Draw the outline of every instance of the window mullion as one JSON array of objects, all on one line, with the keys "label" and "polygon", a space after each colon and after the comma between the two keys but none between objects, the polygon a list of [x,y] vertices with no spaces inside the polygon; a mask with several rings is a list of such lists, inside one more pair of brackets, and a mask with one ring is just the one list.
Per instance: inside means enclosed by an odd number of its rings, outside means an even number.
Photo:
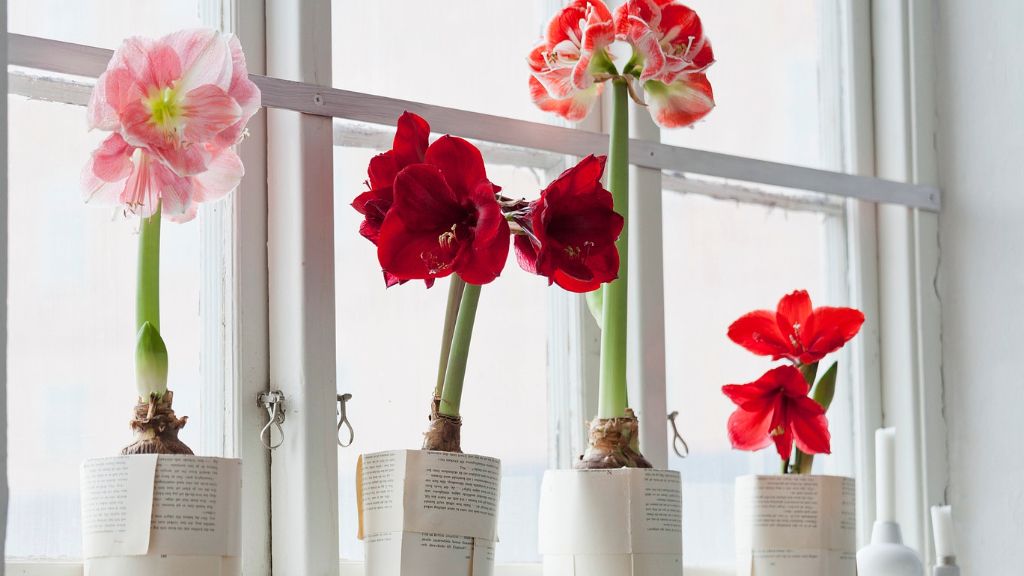
[{"label": "window mullion", "polygon": [[[271,454],[272,563],[275,574],[338,575],[339,564],[337,452],[334,431],[336,396],[335,345],[332,118],[282,110],[268,110],[268,239],[270,354],[270,386],[285,393],[284,443]],[[301,2],[266,2],[267,72],[270,76],[327,87],[331,86],[331,0],[305,0]]]}]

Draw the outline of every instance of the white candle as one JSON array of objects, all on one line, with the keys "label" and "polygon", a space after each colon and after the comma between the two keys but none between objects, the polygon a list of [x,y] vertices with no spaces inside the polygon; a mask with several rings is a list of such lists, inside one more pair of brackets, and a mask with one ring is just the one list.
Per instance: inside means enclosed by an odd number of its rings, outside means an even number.
[{"label": "white candle", "polygon": [[880,522],[895,522],[895,428],[881,428],[876,431],[876,520]]},{"label": "white candle", "polygon": [[933,506],[931,509],[936,555],[937,559],[951,558],[955,557],[955,542],[951,506]]}]

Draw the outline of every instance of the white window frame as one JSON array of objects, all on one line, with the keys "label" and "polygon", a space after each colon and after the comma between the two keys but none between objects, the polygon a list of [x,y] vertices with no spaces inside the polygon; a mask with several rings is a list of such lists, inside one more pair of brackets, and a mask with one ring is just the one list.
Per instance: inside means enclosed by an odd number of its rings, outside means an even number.
[{"label": "white window frame", "polygon": [[[360,565],[338,562],[336,456],[334,441],[334,261],[331,222],[333,116],[390,125],[404,108],[429,116],[436,130],[498,143],[578,155],[606,148],[606,136],[331,89],[330,72],[330,0],[265,3],[261,0],[230,0],[219,17],[224,28],[240,34],[251,70],[293,82],[262,79],[268,103],[281,109],[256,116],[241,151],[249,174],[230,205],[204,218],[203,235],[230,239],[232,268],[224,275],[203,276],[226,286],[231,301],[220,303],[220,314],[237,335],[225,349],[223,426],[204,440],[206,447],[234,437],[223,449],[246,460],[245,500],[248,515],[243,561],[249,574],[287,573],[360,574]],[[909,544],[928,551],[927,504],[943,500],[947,481],[945,427],[941,410],[939,303],[931,284],[938,266],[937,223],[938,191],[932,186],[900,184],[905,181],[929,184],[936,180],[931,146],[931,4],[926,0],[875,1],[841,0],[846,39],[838,55],[848,76],[843,97],[844,168],[858,177],[658,144],[657,131],[644,115],[634,114],[631,149],[633,217],[645,221],[633,243],[633,274],[661,275],[661,170],[667,169],[816,191],[846,197],[851,301],[879,322],[870,324],[854,349],[856,466],[860,478],[873,478],[872,430],[883,423],[909,430],[900,446],[900,518]],[[636,333],[651,353],[632,365],[632,382],[645,384],[631,393],[645,426],[641,432],[649,457],[662,466],[666,457],[663,293],[661,282],[645,282],[630,296]],[[593,412],[596,332],[579,297],[552,296],[552,336],[567,339],[576,354],[551,368],[553,404],[583,415]],[[82,48],[63,53],[59,42],[17,40],[16,64],[93,76],[103,68],[110,51]],[[284,445],[270,457],[255,438],[266,417],[254,404],[255,393],[269,388],[285,390],[288,415]],[[79,563],[18,565],[19,574],[81,574]],[[562,465],[584,439],[575,424],[567,441],[552,447],[552,463]],[[857,492],[861,519],[873,518],[873,482],[861,481]],[[501,575],[538,574],[537,565],[499,567]],[[59,99],[83,105],[81,89],[56,90]],[[6,195],[0,193],[0,231],[4,225]],[[600,114],[585,129],[600,130]],[[862,542],[871,525],[861,521]],[[695,574],[727,573],[694,569]],[[4,383],[0,374],[0,409]]]}]

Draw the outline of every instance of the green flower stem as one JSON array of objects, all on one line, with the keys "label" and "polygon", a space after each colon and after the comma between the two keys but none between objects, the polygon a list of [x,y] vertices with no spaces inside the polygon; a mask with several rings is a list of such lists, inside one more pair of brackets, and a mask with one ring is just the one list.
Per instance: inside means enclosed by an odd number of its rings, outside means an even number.
[{"label": "green flower stem", "polygon": [[466,284],[457,274],[452,274],[450,279],[447,304],[446,308],[438,371],[434,394],[435,399],[441,397],[445,381],[454,332],[462,298]]},{"label": "green flower stem", "polygon": [[481,286],[472,284],[466,284],[464,290],[456,321],[441,398],[439,412],[443,415],[456,418],[460,417],[460,406],[468,356],[479,299]]},{"label": "green flower stem", "polygon": [[603,419],[624,417],[628,401],[626,378],[627,320],[628,239],[628,94],[625,80],[618,78],[612,81],[613,102],[611,120],[609,160],[609,188],[613,196],[614,208],[626,221],[617,242],[620,264],[618,278],[604,286],[603,301],[600,380],[598,417]]},{"label": "green flower stem", "polygon": [[159,276],[161,209],[159,205],[152,216],[141,219],[139,238],[136,314],[136,334],[147,321],[159,332],[160,327],[159,312]]}]

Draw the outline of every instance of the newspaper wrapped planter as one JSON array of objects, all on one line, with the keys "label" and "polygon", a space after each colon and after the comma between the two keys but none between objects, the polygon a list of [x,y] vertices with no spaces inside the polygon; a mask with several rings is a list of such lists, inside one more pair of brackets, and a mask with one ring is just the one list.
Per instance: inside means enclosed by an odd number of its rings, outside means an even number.
[{"label": "newspaper wrapped planter", "polygon": [[795,475],[746,476],[736,479],[735,493],[737,576],[856,576],[856,536],[855,483],[851,477]]},{"label": "newspaper wrapped planter", "polygon": [[85,460],[81,468],[81,501],[85,576],[180,576],[237,576],[241,574],[240,549],[241,514],[241,460],[233,459],[172,455],[145,454]]},{"label": "newspaper wrapped planter", "polygon": [[555,470],[546,472],[541,491],[539,522],[539,548],[543,558],[544,576],[677,576],[682,574],[682,496],[679,472],[645,469],[622,468],[609,470]]},{"label": "newspaper wrapped planter", "polygon": [[365,544],[366,576],[492,576],[494,569],[494,554],[501,473],[499,460],[491,457],[458,453],[412,450],[396,450],[361,455],[357,469],[357,491],[359,518],[359,536]]}]

